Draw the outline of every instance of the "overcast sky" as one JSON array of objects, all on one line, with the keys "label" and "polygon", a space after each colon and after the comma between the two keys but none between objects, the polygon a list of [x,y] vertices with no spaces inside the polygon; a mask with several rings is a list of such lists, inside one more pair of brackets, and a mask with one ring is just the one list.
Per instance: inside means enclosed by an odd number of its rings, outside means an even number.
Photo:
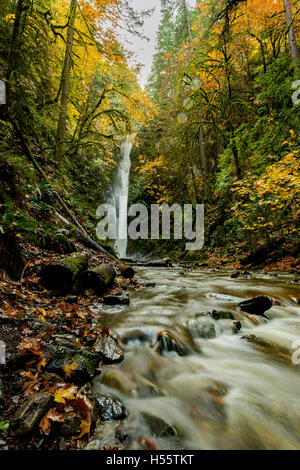
[{"label": "overcast sky", "polygon": [[[126,43],[125,47],[136,54],[136,62],[144,64],[140,76],[140,82],[144,87],[151,70],[152,61],[155,50],[156,33],[161,19],[160,10],[160,0],[132,0],[131,3],[136,10],[151,9],[155,6],[155,10],[151,18],[146,18],[144,26],[144,33],[150,40],[149,42],[145,40],[141,40],[137,38],[127,37],[131,44]],[[187,0],[192,7],[196,4],[196,0]]]}]

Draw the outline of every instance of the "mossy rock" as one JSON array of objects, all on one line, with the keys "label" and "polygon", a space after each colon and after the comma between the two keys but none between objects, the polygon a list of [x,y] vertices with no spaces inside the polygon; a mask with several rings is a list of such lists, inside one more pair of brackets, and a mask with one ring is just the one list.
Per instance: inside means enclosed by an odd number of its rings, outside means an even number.
[{"label": "mossy rock", "polygon": [[[46,369],[48,372],[55,373],[61,376],[66,376],[76,384],[83,385],[91,380],[96,374],[100,359],[98,355],[85,350],[79,350],[53,345],[46,345],[43,349],[43,353],[48,360],[47,362]],[[70,372],[68,377],[68,368]]]}]

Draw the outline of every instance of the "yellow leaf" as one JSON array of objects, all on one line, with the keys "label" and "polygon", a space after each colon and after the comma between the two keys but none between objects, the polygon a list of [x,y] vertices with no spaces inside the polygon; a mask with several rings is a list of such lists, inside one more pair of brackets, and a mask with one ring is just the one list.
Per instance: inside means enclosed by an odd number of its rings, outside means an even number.
[{"label": "yellow leaf", "polygon": [[77,397],[76,396],[78,389],[79,388],[74,385],[71,386],[65,389],[61,390],[55,393],[54,399],[57,403],[61,403],[65,404],[66,402],[66,400],[73,400]]},{"label": "yellow leaf", "polygon": [[82,420],[80,426],[81,432],[79,436],[78,435],[77,439],[83,438],[82,437],[90,432],[91,422],[87,420]]},{"label": "yellow leaf", "polygon": [[77,369],[78,369],[79,365],[76,361],[71,361],[71,362],[64,364],[65,365],[61,368],[64,370],[65,374],[67,377],[71,377]]}]

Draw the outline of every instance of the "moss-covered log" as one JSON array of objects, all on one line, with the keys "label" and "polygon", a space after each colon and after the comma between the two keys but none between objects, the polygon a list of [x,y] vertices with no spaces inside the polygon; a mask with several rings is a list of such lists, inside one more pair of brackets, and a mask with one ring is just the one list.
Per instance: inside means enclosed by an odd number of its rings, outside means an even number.
[{"label": "moss-covered log", "polygon": [[130,266],[122,264],[120,264],[119,267],[122,277],[129,279],[133,278],[135,274],[134,269]]},{"label": "moss-covered log", "polygon": [[116,277],[116,273],[113,264],[103,264],[95,268],[87,270],[80,274],[78,278],[78,290],[81,291],[92,289],[97,295],[102,295],[113,283]]},{"label": "moss-covered log", "polygon": [[67,292],[71,289],[79,274],[87,269],[88,263],[88,257],[85,255],[79,254],[72,257],[66,257],[65,259],[57,261],[46,266],[42,268],[40,275],[42,282],[46,289],[54,291]]}]

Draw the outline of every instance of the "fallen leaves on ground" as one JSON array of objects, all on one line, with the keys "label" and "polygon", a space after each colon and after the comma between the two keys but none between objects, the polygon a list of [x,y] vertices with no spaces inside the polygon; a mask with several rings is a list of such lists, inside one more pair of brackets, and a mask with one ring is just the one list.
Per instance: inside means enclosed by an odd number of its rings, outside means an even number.
[{"label": "fallen leaves on ground", "polygon": [[20,373],[21,376],[23,380],[22,389],[24,393],[24,396],[28,396],[34,393],[35,392],[39,391],[40,385],[39,377],[39,373],[38,372],[34,375],[30,370],[28,371],[24,371]]},{"label": "fallen leaves on ground", "polygon": [[54,422],[60,422],[60,423],[64,422],[64,417],[63,413],[59,412],[56,408],[51,408],[41,421],[39,427],[40,425],[40,428],[44,434],[49,435],[51,428],[51,421]]}]

